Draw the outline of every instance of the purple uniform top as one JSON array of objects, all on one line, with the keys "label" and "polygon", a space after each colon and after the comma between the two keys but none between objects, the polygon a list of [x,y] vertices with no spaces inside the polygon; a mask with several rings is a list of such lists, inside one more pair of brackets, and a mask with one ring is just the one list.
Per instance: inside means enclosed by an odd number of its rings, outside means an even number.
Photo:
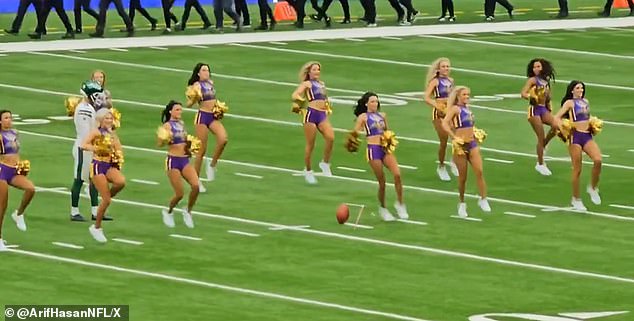
[{"label": "purple uniform top", "polygon": [[170,128],[172,135],[172,140],[170,143],[170,145],[174,144],[178,144],[185,143],[187,134],[185,130],[183,121],[181,120],[170,120],[169,122]]},{"label": "purple uniform top", "polygon": [[366,113],[367,117],[365,126],[366,136],[372,136],[379,135],[383,134],[384,130],[385,130],[386,126],[384,118],[380,113],[376,112],[373,113],[370,112]]},{"label": "purple uniform top", "polygon": [[572,107],[569,112],[571,118],[573,122],[584,121],[589,120],[590,116],[590,111],[588,102],[582,98],[577,99],[573,99],[574,103]]},{"label": "purple uniform top", "polygon": [[449,78],[445,77],[437,77],[438,83],[434,90],[435,98],[447,98],[449,95],[452,89],[453,85],[453,83]]},{"label": "purple uniform top", "polygon": [[474,122],[473,115],[471,111],[468,107],[458,105],[459,109],[460,109],[459,113],[455,116],[454,121],[454,127],[457,128],[469,128],[474,126]]},{"label": "purple uniform top", "polygon": [[4,130],[0,131],[1,136],[0,143],[0,154],[4,155],[11,154],[18,154],[19,150],[19,145],[17,131],[14,129],[10,129],[8,130]]},{"label": "purple uniform top", "polygon": [[199,82],[201,89],[202,97],[202,101],[216,100],[216,93],[215,88],[211,80],[207,80],[205,81],[199,81]]},{"label": "purple uniform top", "polygon": [[320,100],[326,100],[326,96],[325,87],[320,81],[314,80],[310,80],[311,85],[307,92],[307,96],[309,101]]}]

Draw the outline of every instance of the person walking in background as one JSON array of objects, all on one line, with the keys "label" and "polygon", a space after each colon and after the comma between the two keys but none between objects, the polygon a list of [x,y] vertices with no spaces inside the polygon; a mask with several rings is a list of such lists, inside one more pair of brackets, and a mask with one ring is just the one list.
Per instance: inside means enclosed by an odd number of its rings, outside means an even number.
[{"label": "person walking in background", "polygon": [[35,32],[28,35],[31,39],[41,39],[43,33],[42,30],[45,30],[46,22],[50,13],[51,9],[54,8],[57,14],[61,20],[63,24],[66,29],[66,33],[61,39],[70,39],[75,38],[73,28],[65,11],[64,6],[63,0],[47,0],[44,1],[38,16],[37,21],[37,27]]},{"label": "person walking in background", "polygon": [[82,23],[82,8],[87,13],[93,17],[97,22],[99,18],[98,13],[90,7],[90,0],[74,0],[74,8],[75,30],[75,34],[80,34],[83,32]]},{"label": "person walking in background", "polygon": [[[31,4],[35,8],[36,16],[39,18],[41,10],[42,10],[43,4],[42,0],[20,0],[17,12],[11,27],[11,29],[4,29],[5,33],[13,35],[17,35],[21,27],[28,8]],[[42,34],[46,34],[46,30],[44,29],[41,30],[37,29],[34,31]]]},{"label": "person walking in background", "polygon": [[[441,11],[442,9],[441,15],[438,19],[439,22],[449,21],[450,22],[455,22],[454,6],[453,1],[454,0],[441,0]],[[448,18],[446,17],[447,11],[449,12],[449,16]]]},{"label": "person walking in background", "polygon": [[95,32],[88,35],[91,37],[102,37],[104,36],[106,20],[107,13],[110,3],[114,3],[115,6],[118,13],[123,20],[125,24],[127,32],[129,37],[134,35],[134,28],[131,21],[129,16],[125,11],[121,0],[100,0],[99,7],[99,19],[96,28]]}]

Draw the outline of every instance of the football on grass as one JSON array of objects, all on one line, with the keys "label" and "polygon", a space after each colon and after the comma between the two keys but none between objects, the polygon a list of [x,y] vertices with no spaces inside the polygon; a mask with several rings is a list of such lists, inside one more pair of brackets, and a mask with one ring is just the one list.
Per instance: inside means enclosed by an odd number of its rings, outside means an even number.
[{"label": "football on grass", "polygon": [[339,224],[343,224],[348,220],[349,216],[349,209],[347,205],[345,204],[340,204],[336,212],[337,220]]}]

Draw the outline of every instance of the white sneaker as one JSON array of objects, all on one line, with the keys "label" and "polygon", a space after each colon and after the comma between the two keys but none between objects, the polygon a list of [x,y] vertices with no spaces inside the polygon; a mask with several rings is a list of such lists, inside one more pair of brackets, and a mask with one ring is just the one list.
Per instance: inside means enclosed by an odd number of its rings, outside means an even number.
[{"label": "white sneaker", "polygon": [[17,210],[15,210],[12,214],[11,216],[14,221],[15,222],[18,229],[22,231],[26,231],[27,229],[27,227],[24,220],[24,214],[20,215],[17,214]]},{"label": "white sneaker", "polygon": [[365,26],[371,28],[376,27],[379,25],[376,23],[369,23]]},{"label": "white sneaker", "polygon": [[210,161],[208,161],[206,167],[206,174],[208,181],[213,181],[215,180],[215,176],[216,168],[212,166]]},{"label": "white sneaker", "polygon": [[396,220],[392,214],[391,214],[387,208],[379,207],[379,213],[382,219],[387,222],[395,221]]},{"label": "white sneaker", "polygon": [[203,183],[199,178],[199,193],[205,193],[207,191],[203,184]]},{"label": "white sneaker", "polygon": [[94,224],[89,227],[89,231],[93,238],[98,242],[102,243],[106,243],[107,242],[107,238],[105,236],[103,232],[103,228],[99,228],[97,229]]},{"label": "white sneaker", "polygon": [[6,246],[5,241],[4,242],[1,238],[0,241],[0,252],[5,251],[9,250],[8,249]]},{"label": "white sneaker", "polygon": [[166,210],[162,210],[162,216],[163,222],[167,227],[174,228],[175,226],[174,217],[173,213],[170,213]]},{"label": "white sneaker", "polygon": [[577,199],[573,197],[571,201],[571,204],[574,210],[583,211],[587,211],[587,209],[584,205],[581,199]]},{"label": "white sneaker", "polygon": [[458,204],[458,216],[462,218],[464,218],[468,217],[467,208],[466,203],[462,202]]},{"label": "white sneaker", "polygon": [[478,204],[483,211],[486,212],[491,212],[491,208],[489,204],[487,199],[485,198],[481,198],[478,200]]},{"label": "white sneaker", "polygon": [[546,164],[541,164],[537,163],[535,167],[535,170],[539,172],[541,175],[548,176],[552,175],[552,173],[548,168]]},{"label": "white sneaker", "polygon": [[194,228],[194,224],[192,214],[189,212],[188,211],[186,207],[183,209],[182,215],[183,213],[183,220],[185,225],[189,228]]},{"label": "white sneaker", "polygon": [[401,204],[397,202],[395,202],[394,206],[396,210],[397,214],[400,219],[407,220],[409,217],[406,206],[405,204]]},{"label": "white sneaker", "polygon": [[437,174],[441,181],[451,181],[451,178],[448,173],[445,166],[444,165],[440,165],[437,169]]},{"label": "white sneaker", "polygon": [[332,176],[332,173],[330,168],[330,164],[322,161],[322,162],[319,163],[319,166],[322,171],[323,175],[328,177]]},{"label": "white sneaker", "polygon": [[452,173],[455,177],[457,177],[459,176],[459,172],[457,167],[455,163],[453,161],[449,163],[450,169]]},{"label": "white sneaker", "polygon": [[600,197],[598,188],[593,189],[589,184],[587,187],[587,192],[590,196],[591,197],[591,201],[596,205],[600,205],[601,203],[601,197]]},{"label": "white sneaker", "polygon": [[411,23],[405,20],[400,20],[398,23],[399,26],[410,26],[411,24]]},{"label": "white sneaker", "polygon": [[308,171],[305,170],[304,172],[304,176],[307,183],[310,184],[317,184],[317,181],[312,170]]}]

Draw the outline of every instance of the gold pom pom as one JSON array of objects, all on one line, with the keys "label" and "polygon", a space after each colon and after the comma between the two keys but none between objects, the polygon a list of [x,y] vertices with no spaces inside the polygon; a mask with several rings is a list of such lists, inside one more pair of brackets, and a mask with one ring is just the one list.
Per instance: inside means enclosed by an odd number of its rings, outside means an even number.
[{"label": "gold pom pom", "polygon": [[212,109],[212,113],[214,114],[215,119],[221,120],[224,116],[224,113],[228,112],[229,108],[224,102],[217,100],[216,100],[215,104]]},{"label": "gold pom pom", "polygon": [[358,137],[358,133],[355,131],[350,131],[346,137],[346,141],[344,145],[347,151],[353,153],[358,151],[359,143],[360,145],[360,140]]},{"label": "gold pom pom", "polygon": [[123,151],[121,150],[115,150],[117,151],[113,151],[111,155],[111,165],[120,170],[122,169],[124,162],[124,158]]},{"label": "gold pom pom", "polygon": [[195,136],[191,135],[187,135],[186,146],[186,154],[190,156],[196,154],[200,151],[202,144],[200,139]]},{"label": "gold pom pom", "polygon": [[571,119],[562,119],[560,127],[557,129],[556,133],[559,138],[563,142],[567,144],[570,142],[573,128],[573,123],[569,120]]},{"label": "gold pom pom", "polygon": [[306,103],[305,99],[301,98],[299,99],[294,99],[292,103],[292,106],[291,111],[294,113],[300,114],[305,107]]},{"label": "gold pom pom", "polygon": [[75,112],[77,105],[82,101],[82,97],[72,96],[71,97],[67,97],[65,100],[65,105],[68,117],[69,116],[73,116]]},{"label": "gold pom pom", "polygon": [[487,132],[482,129],[475,127],[473,128],[474,134],[474,136],[476,140],[479,144],[482,144],[483,142],[487,137]]},{"label": "gold pom pom", "polygon": [[398,141],[394,132],[389,130],[387,130],[382,134],[380,143],[384,150],[387,154],[390,154],[394,152],[399,142]]},{"label": "gold pom pom", "polygon": [[113,116],[113,129],[116,129],[121,127],[121,121],[122,115],[120,111],[119,111],[115,108],[111,108],[111,112]]},{"label": "gold pom pom", "polygon": [[441,100],[437,100],[436,103],[436,109],[441,113],[444,115],[446,113],[447,107],[447,101],[443,99]]},{"label": "gold pom pom", "polygon": [[454,155],[460,155],[458,156],[466,155],[465,144],[464,140],[460,137],[456,137],[452,139],[452,151]]},{"label": "gold pom pom", "polygon": [[200,87],[199,86],[191,85],[192,86],[188,86],[185,93],[187,98],[187,106],[191,106],[201,101],[202,99],[202,92]]},{"label": "gold pom pom", "polygon": [[93,142],[93,146],[94,144],[95,149],[94,151],[97,156],[104,157],[111,156],[112,144],[112,140],[110,136],[111,135],[99,135]]},{"label": "gold pom pom", "polygon": [[589,127],[590,131],[593,136],[598,134],[602,131],[603,125],[603,121],[600,119],[594,116],[591,116],[589,119]]},{"label": "gold pom pom", "polygon": [[164,128],[166,127],[160,126],[159,126],[156,132],[156,134],[159,140],[164,144],[170,143],[172,141],[173,137],[171,130]]},{"label": "gold pom pom", "polygon": [[327,100],[326,98],[325,102],[325,106],[327,115],[331,115],[333,111],[332,108],[332,106],[328,98]]},{"label": "gold pom pom", "polygon": [[20,175],[27,176],[31,168],[31,165],[29,160],[22,160],[18,162],[17,167],[17,175]]}]

